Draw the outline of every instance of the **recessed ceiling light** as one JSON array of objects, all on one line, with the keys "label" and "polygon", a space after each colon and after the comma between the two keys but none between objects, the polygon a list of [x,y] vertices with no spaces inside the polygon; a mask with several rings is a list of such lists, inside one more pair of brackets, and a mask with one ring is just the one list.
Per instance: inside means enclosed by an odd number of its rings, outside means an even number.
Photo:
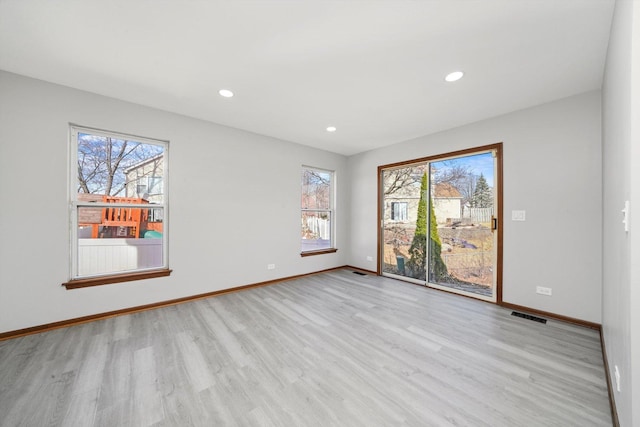
[{"label": "recessed ceiling light", "polygon": [[231,90],[225,89],[221,89],[220,91],[219,89],[219,94],[224,97],[229,98],[234,96],[234,94]]},{"label": "recessed ceiling light", "polygon": [[456,71],[449,73],[445,78],[445,80],[448,82],[454,82],[460,79],[464,76],[464,73],[461,71]]},{"label": "recessed ceiling light", "polygon": [[327,132],[334,132],[338,129],[334,126],[328,126],[326,129]]}]

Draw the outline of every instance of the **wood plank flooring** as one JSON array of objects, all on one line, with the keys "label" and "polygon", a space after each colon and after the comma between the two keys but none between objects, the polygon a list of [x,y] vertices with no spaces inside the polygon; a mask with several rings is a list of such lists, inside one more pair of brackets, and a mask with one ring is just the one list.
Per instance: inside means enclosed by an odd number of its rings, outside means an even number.
[{"label": "wood plank flooring", "polygon": [[489,304],[381,277],[356,275],[345,269],[184,304],[114,318],[0,342],[0,426],[464,426],[611,426],[611,419],[598,331],[550,320],[546,325],[509,315],[511,311]]}]

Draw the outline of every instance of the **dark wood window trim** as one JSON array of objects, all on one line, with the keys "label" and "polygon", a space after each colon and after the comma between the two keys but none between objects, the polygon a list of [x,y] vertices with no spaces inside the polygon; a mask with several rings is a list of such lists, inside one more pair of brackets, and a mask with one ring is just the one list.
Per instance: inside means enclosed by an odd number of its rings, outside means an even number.
[{"label": "dark wood window trim", "polygon": [[329,248],[331,249],[326,249],[314,251],[301,252],[300,256],[303,257],[318,255],[331,253],[335,253],[339,250],[335,248]]},{"label": "dark wood window trim", "polygon": [[497,143],[429,156],[411,160],[378,166],[378,209],[377,251],[378,255],[377,264],[377,275],[383,275],[383,261],[381,256],[383,241],[383,233],[381,225],[383,220],[381,207],[383,198],[382,185],[382,170],[392,168],[399,167],[421,163],[437,161],[446,158],[470,155],[485,151],[495,150],[497,158],[497,168],[498,174],[496,183],[497,187],[498,195],[496,210],[498,220],[497,227],[499,238],[497,244],[496,300],[495,303],[499,305],[502,304],[503,291],[502,287],[503,277],[503,240],[504,236],[503,223],[503,190],[504,186],[503,177],[503,142]]},{"label": "dark wood window trim", "polygon": [[68,290],[102,285],[126,282],[146,279],[169,276],[173,270],[167,269],[162,269],[160,270],[154,270],[112,275],[71,280],[61,284]]}]

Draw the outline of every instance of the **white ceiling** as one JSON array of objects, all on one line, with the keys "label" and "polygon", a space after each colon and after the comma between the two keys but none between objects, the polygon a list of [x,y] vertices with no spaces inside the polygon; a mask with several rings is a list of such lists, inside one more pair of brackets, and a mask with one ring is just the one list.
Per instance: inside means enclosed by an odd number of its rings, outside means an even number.
[{"label": "white ceiling", "polygon": [[[319,148],[350,155],[601,87],[614,0],[264,0],[260,1],[150,0],[0,0],[0,69]],[[444,74],[457,69],[465,71],[465,77],[457,83],[444,83]],[[216,94],[221,87],[233,90],[237,96],[227,100]],[[325,127],[335,125],[338,132],[326,133]]]}]

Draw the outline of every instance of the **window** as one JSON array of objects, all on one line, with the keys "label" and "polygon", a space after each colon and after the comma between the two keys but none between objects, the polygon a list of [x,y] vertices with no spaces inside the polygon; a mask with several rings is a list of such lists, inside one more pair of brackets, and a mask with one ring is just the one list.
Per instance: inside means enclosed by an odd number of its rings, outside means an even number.
[{"label": "window", "polygon": [[334,172],[313,168],[303,167],[302,172],[301,217],[301,252],[303,256],[336,251],[333,240],[333,226],[334,218],[333,203],[334,193],[333,188]]},{"label": "window", "polygon": [[[149,177],[145,176],[136,176],[134,175],[131,179],[130,184],[135,183],[136,186],[135,193],[130,196],[134,197],[138,197],[147,199],[152,196],[162,195],[163,191],[162,186],[162,177],[153,176]],[[138,170],[135,172],[140,173],[140,171]]]},{"label": "window", "polygon": [[408,218],[407,213],[407,202],[391,202],[391,220],[398,221],[407,221]]},{"label": "window", "polygon": [[137,184],[136,187],[136,194],[141,196],[145,194],[147,193],[147,185],[145,184]]},{"label": "window", "polygon": [[148,183],[149,193],[151,196],[156,195],[162,195],[163,191],[162,182],[163,184],[163,178],[160,176],[150,176],[152,177],[148,177]]},{"label": "window", "polygon": [[107,132],[71,125],[70,213],[71,217],[71,280],[64,284],[67,288],[81,287],[161,276],[169,274],[167,245],[168,239],[167,209],[168,203],[167,186],[168,142]]}]

